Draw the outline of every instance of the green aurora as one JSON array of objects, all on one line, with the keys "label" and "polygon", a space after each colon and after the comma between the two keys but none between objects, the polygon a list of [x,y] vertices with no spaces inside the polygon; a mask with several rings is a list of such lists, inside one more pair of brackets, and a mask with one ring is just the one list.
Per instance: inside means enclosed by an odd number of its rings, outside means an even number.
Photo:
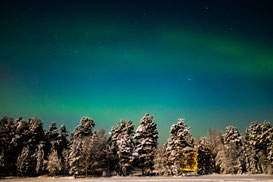
[{"label": "green aurora", "polygon": [[[230,124],[239,128],[242,133],[252,121],[273,120],[273,59],[272,32],[265,30],[273,27],[266,21],[258,22],[266,17],[262,12],[257,18],[257,22],[240,18],[236,22],[238,12],[250,10],[260,11],[255,3],[248,5],[245,9],[230,9],[229,13],[235,12],[233,16],[221,21],[223,15],[217,11],[218,5],[209,4],[178,3],[176,8],[169,4],[165,13],[161,13],[166,5],[161,1],[154,9],[152,5],[134,7],[126,3],[120,7],[111,2],[105,7],[98,3],[75,4],[71,1],[64,7],[60,2],[53,5],[44,1],[41,3],[33,3],[11,2],[4,5],[1,14],[0,46],[1,50],[0,59],[0,116],[6,115],[14,117],[22,116],[26,119],[32,116],[37,116],[43,120],[46,128],[52,121],[56,121],[59,127],[64,122],[72,132],[82,116],[90,116],[95,120],[97,129],[103,128],[107,131],[122,119],[134,121],[137,127],[140,119],[146,112],[153,115],[158,127],[161,144],[167,139],[170,126],[176,122],[177,118],[184,117],[195,137],[205,135],[209,128],[222,129]],[[260,26],[259,29],[248,29],[252,26]],[[200,9],[200,14],[192,13]]]}]

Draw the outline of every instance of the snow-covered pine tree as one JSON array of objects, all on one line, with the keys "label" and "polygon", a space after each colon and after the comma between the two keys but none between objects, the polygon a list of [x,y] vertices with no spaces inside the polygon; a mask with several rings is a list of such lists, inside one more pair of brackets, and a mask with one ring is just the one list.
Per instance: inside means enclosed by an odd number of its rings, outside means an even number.
[{"label": "snow-covered pine tree", "polygon": [[49,127],[49,130],[45,132],[46,139],[49,145],[49,151],[52,151],[53,149],[57,150],[59,146],[60,138],[57,127],[55,122],[52,122]]},{"label": "snow-covered pine tree", "polygon": [[3,117],[0,121],[0,176],[10,175],[14,175],[16,170],[16,166],[14,165],[16,162],[16,156],[14,152],[14,147],[12,144],[12,140],[15,133],[15,129],[14,120],[15,119],[7,117]]},{"label": "snow-covered pine tree", "polygon": [[54,176],[58,175],[62,169],[62,166],[61,161],[59,157],[61,157],[58,154],[57,150],[52,150],[48,157],[48,163],[46,168],[48,172],[49,175]]},{"label": "snow-covered pine tree", "polygon": [[132,169],[132,156],[133,146],[134,148],[133,142],[134,126],[132,121],[128,121],[121,120],[118,124],[116,128],[112,128],[110,132],[111,150],[112,154],[116,153],[116,158],[117,156],[115,168],[118,174],[121,175],[125,176],[129,174],[131,169]]},{"label": "snow-covered pine tree", "polygon": [[105,134],[105,132],[102,128],[101,130],[95,131],[92,137],[92,138],[88,151],[86,159],[87,163],[86,164],[88,167],[88,173],[93,176],[99,176],[106,175],[106,143],[107,145]]},{"label": "snow-covered pine tree", "polygon": [[212,152],[209,148],[207,143],[207,139],[203,137],[202,137],[199,142],[199,145],[197,147],[197,173],[202,175],[207,174],[208,174],[212,173],[213,167]]},{"label": "snow-covered pine tree", "polygon": [[246,163],[246,169],[248,173],[253,174],[261,174],[262,172],[261,164],[257,154],[259,153],[259,149],[261,144],[260,141],[259,141],[262,135],[262,131],[261,124],[256,123],[258,122],[254,122],[247,128],[244,143],[243,147],[244,147]]},{"label": "snow-covered pine tree", "polygon": [[222,136],[222,145],[220,150],[217,155],[216,160],[216,164],[221,167],[220,168],[220,172],[226,174],[241,174],[245,172],[245,168],[244,157],[242,147],[242,137],[238,130],[238,129],[233,126],[227,126],[225,132]]},{"label": "snow-covered pine tree", "polygon": [[67,138],[68,134],[68,132],[66,128],[66,125],[62,124],[59,132],[60,138],[60,144],[58,153],[61,155],[61,174],[64,175],[68,174],[69,170],[69,157],[68,159],[69,153],[69,148],[68,146],[69,142]]},{"label": "snow-covered pine tree", "polygon": [[67,140],[68,132],[66,128],[66,125],[63,124],[63,126],[62,124],[59,132],[60,140],[60,149],[62,153],[62,150],[67,149],[68,149],[68,147],[69,141]]},{"label": "snow-covered pine tree", "polygon": [[10,153],[12,153],[13,157],[12,159],[13,159],[11,163],[13,164],[13,169],[12,171],[16,172],[17,175],[21,173],[18,172],[17,160],[23,149],[23,147],[27,145],[29,132],[28,127],[28,122],[27,122],[21,117],[20,117],[15,120],[14,128],[14,132],[11,143],[11,149],[12,149]]},{"label": "snow-covered pine tree", "polygon": [[88,170],[90,162],[90,148],[89,150],[92,140],[93,132],[93,128],[95,125],[94,121],[91,118],[87,117],[83,117],[82,119],[81,117],[80,125],[77,126],[71,134],[70,144],[69,163],[70,169],[69,173],[75,175],[88,175]]},{"label": "snow-covered pine tree", "polygon": [[[28,120],[27,126],[28,130],[24,130],[24,137],[22,141],[25,144],[17,160],[17,169],[19,174],[22,175],[37,175],[43,170],[39,168],[44,165],[42,163],[44,159],[42,148],[43,147],[38,147],[44,144],[44,136],[43,125],[40,119],[33,117]],[[22,120],[17,127],[17,129],[20,129],[20,124],[24,125],[24,123]]]},{"label": "snow-covered pine tree", "polygon": [[140,120],[140,124],[136,131],[135,136],[134,134],[135,144],[135,149],[133,155],[136,162],[137,166],[138,167],[142,169],[142,175],[146,175],[151,174],[154,168],[154,159],[156,154],[156,150],[158,143],[157,141],[158,137],[158,133],[157,128],[152,115],[148,114],[145,114],[143,118]]},{"label": "snow-covered pine tree", "polygon": [[44,159],[47,158],[45,152],[45,141],[41,141],[38,145],[38,147],[36,149],[34,157],[35,157],[37,161],[36,164],[36,171],[37,175],[41,175],[45,173],[47,171],[45,171],[47,163],[48,162]]},{"label": "snow-covered pine tree", "polygon": [[273,172],[273,128],[270,122],[265,120],[262,126],[263,134],[262,141],[260,142],[265,143],[265,145],[266,151],[265,149],[266,158],[262,163],[263,173],[266,174],[272,174]]},{"label": "snow-covered pine tree", "polygon": [[46,168],[49,173],[49,175],[53,175],[54,176],[60,174],[62,170],[61,161],[62,163],[61,154],[60,143],[61,139],[60,135],[58,132],[58,130],[55,122],[54,122],[50,125],[48,133],[47,131],[46,134],[46,135],[48,146],[48,158]]},{"label": "snow-covered pine tree", "polygon": [[171,175],[181,175],[183,172],[183,170],[186,166],[187,162],[190,163],[192,162],[195,152],[194,145],[194,141],[190,132],[190,128],[185,124],[184,123],[184,119],[179,118],[177,124],[172,125],[170,131],[170,137],[167,142],[166,150],[167,156],[167,164],[169,167]]},{"label": "snow-covered pine tree", "polygon": [[116,175],[112,173],[117,173],[118,171],[118,161],[119,161],[117,153],[118,151],[117,143],[113,140],[111,132],[109,132],[110,136],[107,141],[106,150],[106,175],[109,176]]},{"label": "snow-covered pine tree", "polygon": [[272,150],[273,140],[272,142],[273,132],[272,126],[269,121],[265,121],[262,125],[256,122],[253,122],[246,131],[246,134],[244,143],[244,147],[246,163],[246,168],[248,173],[253,174],[260,174],[264,173],[271,174],[272,172],[272,161],[273,163],[272,156]]}]

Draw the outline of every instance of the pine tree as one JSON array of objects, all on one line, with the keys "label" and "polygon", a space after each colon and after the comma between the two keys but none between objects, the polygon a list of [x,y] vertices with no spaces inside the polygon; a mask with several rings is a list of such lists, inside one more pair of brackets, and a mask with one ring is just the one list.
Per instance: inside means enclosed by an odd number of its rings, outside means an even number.
[{"label": "pine tree", "polygon": [[246,171],[245,170],[244,157],[242,147],[242,138],[238,130],[238,129],[233,126],[228,126],[230,127],[226,127],[226,131],[222,136],[222,144],[221,149],[218,153],[216,158],[216,162],[220,167],[220,172],[226,174],[241,174]]},{"label": "pine tree", "polygon": [[57,150],[53,150],[50,154],[48,158],[48,162],[49,160],[47,167],[47,169],[49,173],[49,175],[55,176],[61,173],[59,172],[62,170],[62,166],[61,161],[58,154]]},{"label": "pine tree", "polygon": [[0,176],[16,174],[14,173],[15,169],[16,169],[14,164],[16,160],[16,154],[15,156],[13,152],[14,152],[12,144],[12,139],[14,135],[15,131],[14,119],[6,116],[7,117],[3,117],[0,121]]},{"label": "pine tree", "polygon": [[259,141],[260,140],[260,136],[262,136],[262,132],[261,125],[255,122],[253,122],[246,131],[245,139],[244,143],[244,147],[246,162],[246,168],[248,173],[255,174],[261,174],[262,172],[262,170],[260,162],[257,154],[259,153],[259,149],[261,144]]},{"label": "pine tree", "polygon": [[253,174],[260,174],[264,173],[267,174],[271,174],[272,172],[272,151],[273,145],[272,141],[273,133],[272,125],[267,121],[266,121],[262,124],[260,124],[256,122],[252,123],[248,129],[246,131],[244,146],[245,155],[247,172]]},{"label": "pine tree", "polygon": [[166,150],[168,159],[167,164],[169,167],[171,175],[181,175],[183,171],[182,171],[186,166],[187,163],[190,163],[190,165],[193,165],[195,154],[194,145],[194,141],[190,132],[190,128],[185,124],[184,123],[184,119],[179,118],[177,124],[172,125],[170,131],[170,137],[167,142],[167,146]]},{"label": "pine tree", "polygon": [[88,153],[87,162],[89,173],[90,175],[95,176],[99,176],[106,175],[106,141],[105,132],[102,128],[101,130],[95,131],[92,137],[91,143],[89,147],[91,147],[88,149],[90,149]]},{"label": "pine tree", "polygon": [[109,132],[110,136],[107,141],[106,150],[106,166],[107,172],[106,170],[107,176],[112,176],[113,174],[113,172],[118,173],[118,163],[119,159],[117,154],[118,152],[118,148],[117,143],[115,139],[116,138],[111,136],[115,133],[111,131]]},{"label": "pine tree", "polygon": [[49,131],[45,134],[47,139],[48,147],[47,160],[48,158],[46,168],[49,173],[49,175],[53,175],[54,176],[60,174],[62,171],[62,156],[61,141],[61,137],[59,133],[55,122],[54,122],[50,124]]},{"label": "pine tree", "polygon": [[14,130],[15,130],[11,143],[14,149],[15,149],[14,153],[18,156],[22,150],[22,149],[26,144],[27,146],[29,131],[29,127],[28,122],[26,122],[22,117],[18,117],[20,118],[17,118],[15,123]]},{"label": "pine tree", "polygon": [[47,161],[45,160],[46,158],[45,149],[45,145],[46,147],[45,141],[41,141],[38,145],[38,147],[36,148],[34,156],[37,161],[36,164],[36,169],[35,169],[37,174],[40,175],[44,173],[45,173],[46,165],[47,165]]},{"label": "pine tree", "polygon": [[125,176],[129,174],[131,169],[132,169],[132,160],[133,142],[134,126],[132,122],[133,121],[126,121],[122,120],[118,124],[116,128],[112,128],[110,134],[110,138],[111,144],[110,151],[114,156],[116,153],[116,159],[112,159],[114,163],[115,162],[116,162],[115,167],[114,167],[118,174],[121,175]]},{"label": "pine tree", "polygon": [[[17,169],[19,174],[24,175],[38,175],[41,171],[40,167],[44,165],[40,163],[44,160],[39,157],[44,157],[39,154],[36,152],[44,153],[41,151],[43,147],[38,147],[44,144],[44,138],[43,125],[40,119],[33,117],[28,120],[27,126],[28,130],[24,130],[25,133],[23,135],[24,138],[22,139],[25,145],[24,146],[17,160]],[[19,121],[19,126],[18,124],[17,129],[20,129],[21,125],[25,125],[24,121]]]},{"label": "pine tree", "polygon": [[13,168],[8,171],[13,171],[14,173],[12,174],[17,174],[18,176],[19,172],[17,170],[17,160],[23,149],[23,147],[27,145],[29,131],[28,128],[28,123],[25,121],[24,121],[22,117],[20,117],[16,119],[13,128],[14,126],[14,131],[10,145],[10,152],[8,153],[12,154],[12,162],[9,163],[12,164]]},{"label": "pine tree", "polygon": [[90,158],[90,151],[89,149],[92,141],[93,131],[92,131],[95,124],[93,120],[91,118],[87,117],[83,117],[80,122],[80,126],[79,124],[74,130],[71,135],[70,143],[70,147],[69,162],[70,169],[69,173],[74,175],[83,174],[87,176],[88,174],[88,170]]},{"label": "pine tree", "polygon": [[204,137],[200,139],[199,144],[197,147],[197,173],[202,175],[207,174],[208,174],[212,173],[213,165],[212,155],[212,151],[209,149],[206,138],[204,138]]},{"label": "pine tree", "polygon": [[272,174],[273,172],[273,128],[270,122],[269,121],[265,121],[263,124],[263,141],[266,145],[266,152],[265,150],[266,156],[265,165],[263,165],[264,169],[264,173],[268,174]]},{"label": "pine tree", "polygon": [[69,141],[67,140],[68,132],[66,128],[66,125],[62,124],[64,125],[61,125],[59,136],[60,136],[60,147],[61,151],[65,149],[69,149],[68,148]]},{"label": "pine tree", "polygon": [[66,128],[66,125],[61,125],[60,131],[59,136],[60,134],[60,143],[59,150],[58,152],[61,157],[61,174],[64,175],[68,174],[69,166],[68,161],[69,161],[68,157],[69,151],[69,146],[68,148],[69,141],[67,140],[68,132]]},{"label": "pine tree", "polygon": [[60,144],[59,145],[60,139],[60,138],[57,127],[55,122],[54,122],[49,126],[49,130],[45,133],[47,140],[47,141],[49,144],[49,151],[50,151],[54,150],[52,149],[57,150]]},{"label": "pine tree", "polygon": [[157,147],[158,141],[157,143],[158,136],[158,132],[153,118],[154,117],[149,114],[145,114],[143,118],[140,120],[140,124],[135,133],[134,138],[136,143],[135,148],[133,155],[136,161],[137,166],[141,168],[142,170],[142,174],[145,175],[152,173],[152,172],[154,168],[154,159],[156,154],[155,152]]}]

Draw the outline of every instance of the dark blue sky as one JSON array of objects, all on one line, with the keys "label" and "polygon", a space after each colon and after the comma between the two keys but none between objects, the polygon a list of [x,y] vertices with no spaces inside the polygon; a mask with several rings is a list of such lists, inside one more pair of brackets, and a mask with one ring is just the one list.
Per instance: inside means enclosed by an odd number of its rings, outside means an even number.
[{"label": "dark blue sky", "polygon": [[136,126],[143,115],[148,112],[153,115],[159,129],[161,144],[167,139],[170,126],[175,123],[178,117],[184,117],[195,137],[205,135],[209,128],[223,129],[229,125],[234,125],[242,131],[253,121],[273,120],[273,46],[272,3],[267,1],[141,1],[1,1],[0,10],[0,83],[0,116],[22,117],[37,116],[43,120],[46,128],[54,120],[59,126],[64,122],[71,132],[82,116],[90,116],[95,120],[97,129],[103,128],[107,131],[122,119],[133,120]]}]

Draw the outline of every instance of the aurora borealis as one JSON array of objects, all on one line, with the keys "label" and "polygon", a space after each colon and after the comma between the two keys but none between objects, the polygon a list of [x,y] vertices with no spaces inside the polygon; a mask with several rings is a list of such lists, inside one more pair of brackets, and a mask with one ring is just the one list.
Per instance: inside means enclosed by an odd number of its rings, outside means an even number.
[{"label": "aurora borealis", "polygon": [[170,126],[180,117],[184,118],[192,133],[196,137],[206,134],[209,128],[223,129],[230,124],[239,128],[242,133],[252,121],[273,120],[273,30],[272,15],[273,9],[271,3],[264,1],[212,1],[208,0],[186,1],[70,1],[1,1],[0,10],[0,83],[0,116],[25,117],[38,116],[45,124],[44,128],[54,120],[59,126],[64,122],[71,132],[82,116],[90,116],[96,121],[96,129],[103,128],[108,132],[120,119],[131,120],[137,125],[141,117],[146,113],[152,114],[157,122],[161,144],[167,139]]}]

